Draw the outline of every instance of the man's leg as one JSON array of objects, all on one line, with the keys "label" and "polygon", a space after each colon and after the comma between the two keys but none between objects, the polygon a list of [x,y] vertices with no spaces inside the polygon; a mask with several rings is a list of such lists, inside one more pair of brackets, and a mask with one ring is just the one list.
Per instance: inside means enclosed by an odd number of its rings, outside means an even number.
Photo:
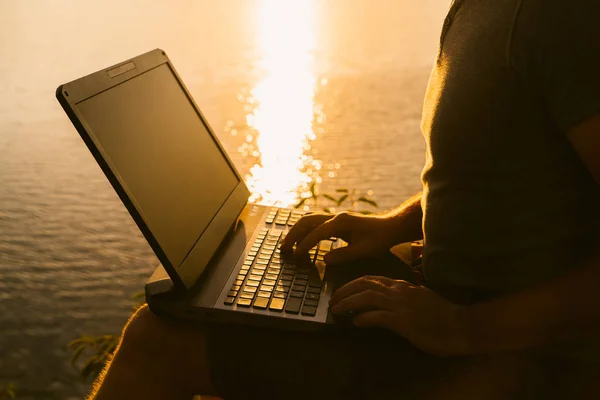
[{"label": "man's leg", "polygon": [[[229,371],[225,370],[224,375],[233,374],[232,386],[238,385],[232,398],[250,398],[261,391],[275,399],[306,398],[348,399],[359,398],[365,393],[374,399],[402,397],[408,399],[430,400],[445,399],[484,398],[493,400],[510,399],[551,398],[540,394],[550,386],[543,368],[532,359],[520,354],[441,359],[421,353],[402,339],[384,332],[362,333],[352,339],[348,348],[333,337],[294,333],[275,333],[267,331],[220,328],[216,331],[233,337],[237,333],[240,340],[225,347],[213,342],[213,349],[208,353],[206,329],[156,316],[145,306],[136,312],[124,330],[123,337],[113,361],[105,373],[96,383],[95,399],[191,399],[194,394],[220,395],[211,381],[208,354],[212,352],[213,358],[222,350],[231,349],[240,351],[224,352],[215,362],[227,365],[233,355],[238,360]],[[247,375],[241,384],[236,374]]]},{"label": "man's leg", "polygon": [[124,328],[122,337],[113,360],[95,383],[91,398],[99,400],[110,399],[181,399],[190,400],[194,394],[215,394],[215,389],[211,383],[204,331],[201,327],[156,316],[144,305],[132,317]]}]

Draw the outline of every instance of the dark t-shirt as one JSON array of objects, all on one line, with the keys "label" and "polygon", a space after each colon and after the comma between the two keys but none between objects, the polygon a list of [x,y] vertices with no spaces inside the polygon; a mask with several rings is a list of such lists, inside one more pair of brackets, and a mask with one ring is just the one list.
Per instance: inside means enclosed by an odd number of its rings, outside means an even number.
[{"label": "dark t-shirt", "polygon": [[600,190],[566,137],[568,129],[600,111],[600,2],[587,0],[457,0],[452,5],[441,35],[440,50],[429,83],[423,111],[422,130],[427,143],[427,160],[422,176],[425,244],[424,251],[424,275],[431,286],[471,288],[504,292],[513,291],[550,278],[578,265],[589,252],[599,226]]}]

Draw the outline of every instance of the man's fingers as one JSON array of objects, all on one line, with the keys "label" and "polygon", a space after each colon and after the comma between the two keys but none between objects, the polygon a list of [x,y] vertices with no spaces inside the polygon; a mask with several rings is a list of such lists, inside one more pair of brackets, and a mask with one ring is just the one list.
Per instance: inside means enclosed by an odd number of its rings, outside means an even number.
[{"label": "man's fingers", "polygon": [[332,237],[340,234],[341,228],[340,224],[335,222],[335,219],[331,219],[324,222],[309,233],[301,240],[298,243],[296,249],[296,254],[301,256],[309,251],[313,247],[319,243],[322,240],[328,239]]},{"label": "man's fingers", "polygon": [[295,244],[303,239],[316,227],[333,217],[332,215],[326,214],[311,214],[303,217],[291,228],[282,243],[281,250],[283,252],[291,252]]},{"label": "man's fingers", "polygon": [[363,276],[344,285],[337,290],[331,298],[330,303],[332,306],[339,302],[345,298],[354,294],[369,290],[378,291],[378,292],[387,293],[394,280],[386,277],[376,276]]},{"label": "man's fingers", "polygon": [[393,300],[385,294],[379,291],[371,290],[368,290],[353,294],[341,300],[330,309],[333,314],[342,314],[350,312],[357,312],[368,310],[386,310],[391,311],[394,306]]},{"label": "man's fingers", "polygon": [[326,264],[330,265],[334,265],[341,264],[353,261],[353,260],[365,257],[369,255],[369,251],[368,247],[357,244],[350,244],[350,245],[333,250],[328,253],[324,256],[324,260]]},{"label": "man's fingers", "polygon": [[398,316],[391,311],[383,310],[377,310],[375,311],[368,311],[360,314],[353,319],[353,324],[360,327],[375,327],[386,328],[396,332],[399,330],[397,329],[398,323]]}]

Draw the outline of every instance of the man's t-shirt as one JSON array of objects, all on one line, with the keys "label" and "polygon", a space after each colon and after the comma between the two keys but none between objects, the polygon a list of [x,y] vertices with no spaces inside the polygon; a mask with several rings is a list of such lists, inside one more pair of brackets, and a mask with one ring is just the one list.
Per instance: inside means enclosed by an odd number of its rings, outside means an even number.
[{"label": "man's t-shirt", "polygon": [[423,111],[422,130],[427,143],[426,164],[422,174],[425,245],[423,271],[429,286],[488,290],[498,293],[513,291],[551,278],[579,265],[590,252],[599,227],[600,190],[566,137],[567,130],[600,111],[600,2],[585,0],[456,0],[452,5],[442,31],[440,49],[429,83]]}]

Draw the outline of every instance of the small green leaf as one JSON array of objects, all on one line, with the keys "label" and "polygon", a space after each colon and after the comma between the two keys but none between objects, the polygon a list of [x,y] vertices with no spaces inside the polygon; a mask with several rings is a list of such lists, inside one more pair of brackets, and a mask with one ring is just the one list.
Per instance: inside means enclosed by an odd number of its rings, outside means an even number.
[{"label": "small green leaf", "polygon": [[339,193],[347,193],[349,192],[348,189],[343,189],[344,188],[340,189],[336,189],[336,192]]},{"label": "small green leaf", "polygon": [[332,196],[328,194],[323,194],[322,196],[327,199],[335,203],[337,203],[337,200]]},{"label": "small green leaf", "polygon": [[347,194],[343,195],[337,200],[337,206],[341,206],[343,202],[347,199],[349,195]]},{"label": "small green leaf", "polygon": [[316,181],[313,181],[310,186],[309,189],[309,190],[311,194],[311,198],[315,199],[316,201],[317,197],[315,189],[316,185]]},{"label": "small green leaf", "polygon": [[132,299],[136,300],[139,299],[144,299],[145,297],[145,292],[143,291],[135,293],[132,297]]},{"label": "small green leaf", "polygon": [[377,208],[379,207],[377,203],[373,200],[363,196],[362,196],[357,199],[358,203],[359,202],[365,203]]},{"label": "small green leaf", "polygon": [[71,357],[71,364],[74,365],[75,365],[81,354],[85,349],[87,346],[83,344],[81,345],[75,349]]},{"label": "small green leaf", "polygon": [[100,345],[97,351],[98,354],[108,354],[108,355],[112,354],[111,348],[112,349],[114,349],[119,339],[115,336],[113,335],[109,335],[111,336],[106,336],[103,341]]},{"label": "small green leaf", "polygon": [[108,360],[108,358],[104,356],[95,356],[90,358],[82,369],[80,375],[82,379],[86,380],[90,378],[95,379],[101,371],[105,364]]},{"label": "small green leaf", "polygon": [[303,198],[293,207],[297,209],[303,206],[305,203],[307,199],[308,198]]}]

